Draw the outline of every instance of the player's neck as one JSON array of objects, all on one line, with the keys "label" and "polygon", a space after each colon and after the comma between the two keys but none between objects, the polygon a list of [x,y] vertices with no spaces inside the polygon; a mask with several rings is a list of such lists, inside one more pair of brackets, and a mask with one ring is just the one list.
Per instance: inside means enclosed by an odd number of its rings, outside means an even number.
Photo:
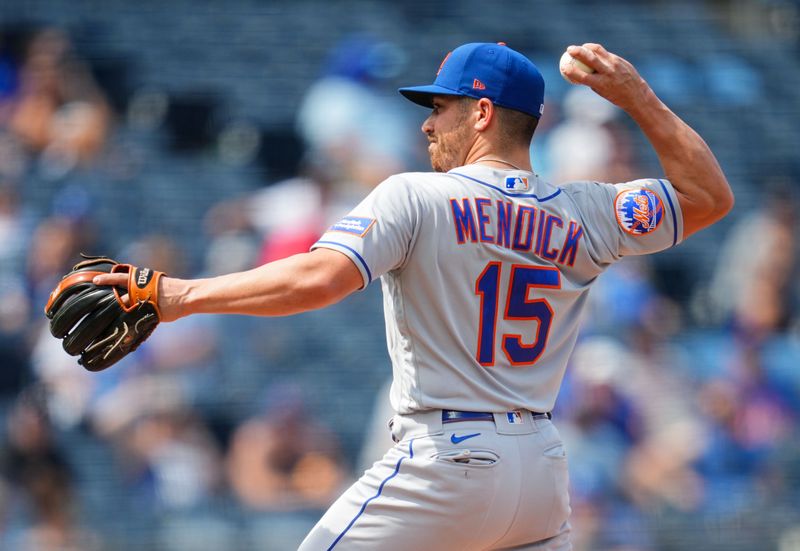
[{"label": "player's neck", "polygon": [[531,171],[530,155],[528,150],[522,150],[518,148],[511,150],[492,147],[488,141],[475,143],[466,157],[464,164],[476,164],[493,167],[506,170],[520,170]]},{"label": "player's neck", "polygon": [[506,170],[518,170],[531,171],[532,169],[529,157],[520,158],[519,156],[513,156],[509,155],[505,156],[490,153],[479,157],[467,162],[467,164],[478,164]]}]

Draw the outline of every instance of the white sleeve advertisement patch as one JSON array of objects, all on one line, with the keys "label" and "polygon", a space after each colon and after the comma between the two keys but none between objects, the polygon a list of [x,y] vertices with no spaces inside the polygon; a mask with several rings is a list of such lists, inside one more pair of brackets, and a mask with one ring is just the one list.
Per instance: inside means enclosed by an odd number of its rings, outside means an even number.
[{"label": "white sleeve advertisement patch", "polygon": [[342,232],[358,236],[363,238],[371,229],[377,219],[372,218],[348,216],[344,218],[329,228],[329,231]]}]

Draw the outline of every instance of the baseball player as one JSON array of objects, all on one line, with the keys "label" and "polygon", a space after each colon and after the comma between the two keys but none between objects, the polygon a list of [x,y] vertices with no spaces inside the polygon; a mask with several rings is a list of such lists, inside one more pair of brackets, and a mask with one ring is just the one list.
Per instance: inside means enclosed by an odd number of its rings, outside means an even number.
[{"label": "baseball player", "polygon": [[[532,172],[528,148],[543,107],[544,83],[541,74],[527,58],[503,44],[475,43],[460,46],[445,57],[432,85],[400,89],[409,100],[432,109],[423,126],[434,172],[392,175],[315,243],[311,251],[240,273],[195,281],[161,277],[158,302],[162,322],[197,313],[230,313],[277,316],[329,306],[380,277],[383,292],[388,347],[393,366],[391,435],[397,444],[334,503],[301,545],[301,550],[421,550],[570,549],[567,454],[550,416],[574,342],[591,283],[611,264],[625,255],[650,253],[675,246],[691,234],[721,219],[733,205],[733,195],[715,158],[702,139],[660,101],[630,63],[595,43],[569,47],[568,52],[595,72],[568,67],[565,74],[625,110],[642,129],[658,156],[665,176],[616,184],[576,182],[554,187]],[[93,283],[125,285],[125,274],[98,275]]]}]

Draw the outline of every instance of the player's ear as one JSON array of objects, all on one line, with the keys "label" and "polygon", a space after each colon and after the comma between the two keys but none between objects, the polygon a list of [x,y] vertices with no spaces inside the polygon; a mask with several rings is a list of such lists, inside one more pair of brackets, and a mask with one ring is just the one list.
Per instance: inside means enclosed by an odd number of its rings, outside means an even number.
[{"label": "player's ear", "polygon": [[495,108],[493,103],[487,98],[482,98],[476,101],[474,108],[477,116],[474,126],[475,130],[482,131],[486,130],[493,119],[495,114]]}]

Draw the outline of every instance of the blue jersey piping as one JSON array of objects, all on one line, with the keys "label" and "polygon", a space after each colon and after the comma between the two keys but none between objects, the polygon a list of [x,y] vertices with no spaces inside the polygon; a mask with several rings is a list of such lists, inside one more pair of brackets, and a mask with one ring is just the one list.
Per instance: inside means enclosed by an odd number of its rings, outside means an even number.
[{"label": "blue jersey piping", "polygon": [[[359,511],[347,526],[339,535],[326,551],[331,551],[341,540],[358,519],[364,512],[369,503],[380,496],[386,483],[398,474],[401,465],[406,456],[402,456],[398,461],[395,467],[394,472],[384,479],[380,485],[376,494],[365,501]],[[413,438],[409,443],[409,459],[413,458]]]},{"label": "blue jersey piping", "polygon": [[498,191],[504,195],[510,197],[518,197],[533,198],[540,202],[545,202],[555,197],[560,194],[562,190],[559,188],[552,194],[543,198],[539,198],[536,194],[530,194],[510,193],[496,186],[469,176],[456,172],[447,172],[450,174],[462,177]]},{"label": "blue jersey piping", "polygon": [[346,245],[337,242],[322,240],[317,242],[317,244],[325,244],[334,245],[345,248],[354,254],[361,263],[365,270],[368,277],[367,285],[372,282],[372,277],[371,272],[366,262],[362,256],[358,252],[352,248]]},{"label": "blue jersey piping", "polygon": [[675,209],[670,195],[664,183],[661,179],[657,179],[665,193],[671,212],[673,219],[673,248],[677,243],[677,221]]}]

